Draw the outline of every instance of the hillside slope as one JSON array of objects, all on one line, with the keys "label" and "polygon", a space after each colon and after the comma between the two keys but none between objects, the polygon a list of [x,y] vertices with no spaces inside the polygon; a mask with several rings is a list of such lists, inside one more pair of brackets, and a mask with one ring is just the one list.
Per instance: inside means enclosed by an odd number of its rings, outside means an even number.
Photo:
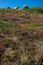
[{"label": "hillside slope", "polygon": [[18,9],[0,9],[0,64],[3,65],[43,65],[43,14],[34,14],[24,11],[26,10]]}]

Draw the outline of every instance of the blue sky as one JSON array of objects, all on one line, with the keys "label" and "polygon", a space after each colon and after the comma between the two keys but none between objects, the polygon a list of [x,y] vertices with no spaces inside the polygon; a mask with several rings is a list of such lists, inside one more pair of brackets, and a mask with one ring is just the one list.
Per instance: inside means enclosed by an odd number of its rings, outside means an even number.
[{"label": "blue sky", "polygon": [[43,0],[0,0],[0,8],[4,8],[8,7],[15,8],[13,7],[20,6],[18,7],[23,8],[24,3],[25,4],[29,6],[30,7],[39,6],[43,7]]}]

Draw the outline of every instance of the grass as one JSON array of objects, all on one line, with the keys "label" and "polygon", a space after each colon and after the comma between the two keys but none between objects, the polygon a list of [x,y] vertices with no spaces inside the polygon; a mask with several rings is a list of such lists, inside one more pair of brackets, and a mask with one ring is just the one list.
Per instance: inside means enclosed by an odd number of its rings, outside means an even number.
[{"label": "grass", "polygon": [[32,23],[30,24],[21,24],[21,26],[26,28],[27,29],[32,30],[36,30],[43,29],[43,25],[42,25],[39,23]]},{"label": "grass", "polygon": [[15,28],[14,25],[15,27],[15,22],[10,21],[6,22],[8,21],[0,21],[0,30],[9,30],[11,34],[12,33],[15,33]]}]

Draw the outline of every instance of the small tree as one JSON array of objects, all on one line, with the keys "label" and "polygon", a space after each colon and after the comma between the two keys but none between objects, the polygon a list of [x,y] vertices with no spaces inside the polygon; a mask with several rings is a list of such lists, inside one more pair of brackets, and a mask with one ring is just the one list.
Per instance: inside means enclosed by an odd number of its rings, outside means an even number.
[{"label": "small tree", "polygon": [[9,7],[7,7],[7,9],[12,9]]},{"label": "small tree", "polygon": [[19,9],[19,7],[15,7],[14,9]]},{"label": "small tree", "polygon": [[30,8],[26,5],[24,5],[24,9],[28,9]]}]

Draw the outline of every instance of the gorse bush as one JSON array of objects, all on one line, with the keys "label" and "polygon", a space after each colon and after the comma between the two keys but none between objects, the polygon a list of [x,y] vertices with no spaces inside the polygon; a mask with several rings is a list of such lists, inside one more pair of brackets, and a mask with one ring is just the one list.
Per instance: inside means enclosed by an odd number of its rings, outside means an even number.
[{"label": "gorse bush", "polygon": [[35,7],[31,8],[25,11],[32,13],[36,13],[43,14],[43,8],[39,7]]}]

